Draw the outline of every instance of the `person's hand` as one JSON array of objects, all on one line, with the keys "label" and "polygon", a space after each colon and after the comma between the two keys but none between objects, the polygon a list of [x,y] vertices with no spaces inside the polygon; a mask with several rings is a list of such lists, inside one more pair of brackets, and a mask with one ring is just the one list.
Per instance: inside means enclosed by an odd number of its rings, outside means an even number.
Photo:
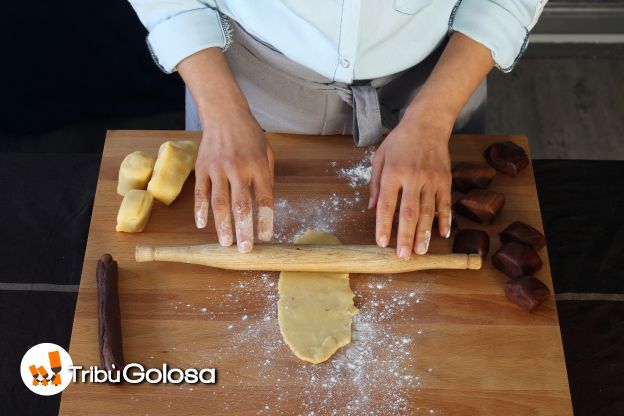
[{"label": "person's hand", "polygon": [[211,205],[219,241],[222,246],[229,246],[233,243],[232,220],[233,214],[238,249],[242,252],[252,251],[254,240],[253,200],[257,208],[257,233],[260,241],[270,241],[273,233],[273,173],[274,161],[273,152],[262,129],[247,108],[223,109],[218,112],[203,116],[203,135],[195,168],[195,220],[198,228],[206,228],[209,205]]},{"label": "person's hand", "polygon": [[451,173],[448,143],[453,124],[449,122],[431,122],[436,119],[427,114],[417,112],[405,116],[396,128],[392,130],[374,154],[370,187],[369,209],[376,207],[376,241],[379,246],[386,247],[390,241],[393,218],[400,194],[399,223],[397,237],[397,255],[402,258],[409,258],[412,252],[424,255],[428,250],[434,216],[437,209],[440,236],[448,238],[450,234],[451,216]]}]

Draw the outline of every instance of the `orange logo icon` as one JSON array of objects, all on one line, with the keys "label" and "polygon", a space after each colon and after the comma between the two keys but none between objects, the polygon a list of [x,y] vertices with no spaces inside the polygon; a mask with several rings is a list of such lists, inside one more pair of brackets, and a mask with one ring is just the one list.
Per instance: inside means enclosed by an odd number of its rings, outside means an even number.
[{"label": "orange logo icon", "polygon": [[73,366],[70,356],[63,348],[55,344],[49,343],[42,343],[31,348],[24,356],[22,360],[21,373],[24,384],[32,391],[41,395],[54,395],[64,390],[71,381],[71,373],[69,368]]},{"label": "orange logo icon", "polygon": [[[43,365],[37,368],[35,365],[30,365],[29,369],[33,377],[33,387],[41,384],[46,387],[50,381],[51,385],[57,386],[62,384],[61,379],[60,372],[62,368],[61,363],[60,355],[58,350],[48,352],[48,355],[50,364],[50,368],[53,374],[49,379],[48,377],[48,373]],[[43,378],[39,381],[39,375]]]}]

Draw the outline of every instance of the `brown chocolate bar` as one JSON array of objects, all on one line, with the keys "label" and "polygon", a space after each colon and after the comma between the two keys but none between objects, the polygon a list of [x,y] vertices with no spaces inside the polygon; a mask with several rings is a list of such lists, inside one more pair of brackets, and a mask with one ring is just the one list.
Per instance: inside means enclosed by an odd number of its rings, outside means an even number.
[{"label": "brown chocolate bar", "polygon": [[491,145],[484,151],[484,157],[492,167],[501,172],[511,176],[514,176],[529,165],[528,157],[523,148],[510,141],[498,142]]},{"label": "brown chocolate bar", "polygon": [[486,189],[490,184],[496,174],[496,170],[490,167],[468,162],[459,162],[452,168],[452,189],[462,193],[467,193],[474,189]]},{"label": "brown chocolate bar", "polygon": [[503,230],[499,235],[501,243],[506,243],[514,241],[530,246],[537,251],[544,247],[546,244],[545,236],[538,230],[523,222],[519,221],[515,221]]},{"label": "brown chocolate bar", "polygon": [[118,291],[118,266],[110,254],[104,254],[98,261],[96,271],[96,276],[98,295],[98,329],[100,360],[101,367],[108,371],[122,371],[125,364],[123,355],[119,300]]},{"label": "brown chocolate bar", "polygon": [[461,229],[456,234],[454,238],[452,250],[453,253],[480,254],[483,258],[488,254],[490,242],[489,236],[485,231],[473,229]]},{"label": "brown chocolate bar", "polygon": [[490,224],[498,214],[504,206],[505,202],[505,198],[503,194],[496,192],[487,190],[475,189],[458,199],[453,206],[455,212],[481,224],[486,225]]},{"label": "brown chocolate bar", "polygon": [[497,252],[492,255],[492,262],[495,267],[511,278],[516,278],[525,275],[531,275],[540,270],[543,264],[541,258],[533,248],[517,242],[510,242],[502,246]]},{"label": "brown chocolate bar", "polygon": [[529,275],[525,275],[509,281],[504,285],[504,290],[506,295],[509,300],[527,311],[531,312],[544,302],[550,295],[550,289],[540,281],[534,277]]}]

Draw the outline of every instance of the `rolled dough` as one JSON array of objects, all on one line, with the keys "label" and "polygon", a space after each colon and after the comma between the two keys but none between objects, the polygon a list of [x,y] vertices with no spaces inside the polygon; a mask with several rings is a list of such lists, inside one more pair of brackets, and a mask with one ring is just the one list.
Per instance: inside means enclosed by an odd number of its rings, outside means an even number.
[{"label": "rolled dough", "polygon": [[[316,364],[327,360],[341,347],[349,344],[351,340],[351,319],[358,312],[353,303],[353,294],[349,285],[349,274],[342,273],[281,272],[278,287],[280,297],[278,303],[278,320],[283,339],[298,358]],[[296,244],[341,244],[339,240],[331,234],[319,231],[308,231],[297,240]]]}]

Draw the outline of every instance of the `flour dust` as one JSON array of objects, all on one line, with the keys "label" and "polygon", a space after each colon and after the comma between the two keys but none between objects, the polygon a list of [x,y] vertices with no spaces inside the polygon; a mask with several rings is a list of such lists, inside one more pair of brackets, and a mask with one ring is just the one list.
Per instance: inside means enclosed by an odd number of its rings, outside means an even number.
[{"label": "flour dust", "polygon": [[[193,355],[199,358],[192,364],[197,367],[216,366],[223,377],[216,387],[226,393],[234,386],[251,391],[261,385],[265,400],[256,402],[254,409],[242,409],[260,415],[404,415],[408,414],[425,415],[442,414],[440,409],[413,407],[414,399],[426,383],[427,378],[435,369],[420,366],[418,354],[419,344],[427,334],[425,329],[410,330],[410,335],[401,332],[401,326],[394,323],[418,315],[426,290],[426,282],[416,283],[408,290],[396,284],[392,275],[359,275],[351,280],[355,304],[359,311],[352,321],[352,341],[324,363],[315,365],[298,360],[284,343],[279,330],[277,312],[278,291],[278,273],[241,272],[239,278],[232,281],[229,290],[223,291],[221,303],[231,305],[241,304],[235,319],[230,320],[224,328],[229,348],[217,351],[207,348],[203,351],[201,342],[193,343]],[[336,170],[337,175],[355,190],[351,195],[341,196],[335,193],[322,197],[303,196],[296,200],[277,199],[275,204],[274,243],[292,243],[307,230],[320,230],[340,236],[341,227],[348,227],[350,233],[361,231],[362,224],[350,220],[357,213],[366,213],[366,202],[357,188],[367,184],[370,179],[372,151],[368,151],[362,160],[350,167]],[[176,302],[172,307],[200,314],[204,319],[218,320],[220,311],[216,306]],[[222,406],[222,412],[239,412],[241,404],[225,394],[211,400],[211,406]],[[239,365],[236,373],[218,367],[220,363],[234,361]],[[181,385],[189,393],[207,394],[191,387]],[[245,305],[262,305],[261,309],[247,310]]]},{"label": "flour dust", "polygon": [[371,147],[366,152],[362,160],[351,166],[335,170],[339,178],[345,178],[350,187],[355,188],[362,186],[368,185],[370,181],[372,172],[372,161],[374,153]]}]

